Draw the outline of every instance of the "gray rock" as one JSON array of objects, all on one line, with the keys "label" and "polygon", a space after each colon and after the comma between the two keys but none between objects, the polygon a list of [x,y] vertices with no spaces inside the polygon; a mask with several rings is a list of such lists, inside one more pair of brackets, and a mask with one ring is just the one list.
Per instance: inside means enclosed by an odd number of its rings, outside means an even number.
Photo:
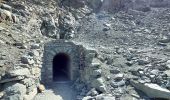
[{"label": "gray rock", "polygon": [[30,56],[36,56],[36,57],[40,56],[40,54],[37,50],[33,50],[28,53]]},{"label": "gray rock", "polygon": [[146,59],[139,59],[138,61],[138,65],[144,65],[149,64],[149,61]]},{"label": "gray rock", "polygon": [[58,36],[56,29],[58,28],[55,26],[55,22],[53,18],[51,17],[52,18],[47,18],[43,20],[41,27],[41,33],[46,36],[48,37],[55,38],[59,39],[59,34]]},{"label": "gray rock", "polygon": [[92,87],[97,88],[95,89],[101,92],[106,92],[106,87],[104,83],[105,83],[104,79],[102,78],[97,78],[99,79],[95,79],[92,83]]},{"label": "gray rock", "polygon": [[170,97],[170,91],[167,89],[163,88],[156,84],[151,83],[147,83],[143,84],[136,81],[131,81],[132,86],[133,86],[138,89],[142,91],[148,96],[151,98],[156,98],[169,99]]},{"label": "gray rock", "polygon": [[110,83],[112,87],[113,87],[115,88],[120,87],[125,85],[125,82],[126,81],[122,80],[118,82],[113,81]]},{"label": "gray rock", "polygon": [[7,88],[4,89],[5,93],[4,99],[7,100],[23,100],[24,96],[26,93],[26,86],[22,84],[18,83],[13,83],[15,84],[5,84],[5,87]]},{"label": "gray rock", "polygon": [[166,63],[166,65],[170,70],[170,61],[169,59]]},{"label": "gray rock", "polygon": [[40,44],[32,44],[31,47],[31,49],[40,49]]},{"label": "gray rock", "polygon": [[114,69],[116,68],[112,69],[111,68],[110,73],[115,74],[121,73],[120,72],[120,70],[118,69]]},{"label": "gray rock", "polygon": [[114,77],[114,80],[118,81],[123,79],[124,78],[124,74],[118,73],[120,74],[116,74]]},{"label": "gray rock", "polygon": [[95,88],[91,89],[86,95],[89,96],[94,96],[98,95],[98,93]]},{"label": "gray rock", "polygon": [[101,76],[102,70],[100,69],[96,70],[95,69],[92,73],[92,76],[95,77]]},{"label": "gray rock", "polygon": [[30,64],[30,65],[35,63],[33,59],[33,57],[25,55],[21,57],[21,62],[24,64]]},{"label": "gray rock", "polygon": [[12,8],[12,7],[6,4],[2,4],[1,7],[2,9],[9,10],[9,12]]}]

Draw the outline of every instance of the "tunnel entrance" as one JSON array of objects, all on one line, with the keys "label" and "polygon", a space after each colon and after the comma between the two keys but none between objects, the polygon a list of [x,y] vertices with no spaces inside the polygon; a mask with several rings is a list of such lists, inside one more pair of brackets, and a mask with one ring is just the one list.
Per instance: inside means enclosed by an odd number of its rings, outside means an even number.
[{"label": "tunnel entrance", "polygon": [[66,81],[70,81],[70,59],[69,55],[68,55],[64,53],[59,53],[55,55],[53,59],[53,81],[59,81],[57,82]]}]

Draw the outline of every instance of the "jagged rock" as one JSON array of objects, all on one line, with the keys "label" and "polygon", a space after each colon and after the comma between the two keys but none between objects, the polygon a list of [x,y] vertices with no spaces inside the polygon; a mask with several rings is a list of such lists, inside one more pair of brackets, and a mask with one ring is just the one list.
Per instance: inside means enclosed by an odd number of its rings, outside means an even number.
[{"label": "jagged rock", "polygon": [[31,65],[35,63],[33,59],[33,57],[25,55],[21,57],[21,62],[24,64],[30,64]]},{"label": "jagged rock", "polygon": [[2,9],[9,10],[9,12],[12,8],[12,7],[6,4],[2,4],[1,7]]},{"label": "jagged rock", "polygon": [[166,63],[166,65],[170,70],[170,61],[169,59]]},{"label": "jagged rock", "polygon": [[93,77],[97,77],[101,76],[102,70],[100,69],[96,70],[95,69],[92,73],[92,75]]},{"label": "jagged rock", "polygon": [[156,84],[151,83],[147,83],[143,84],[136,81],[131,80],[133,81],[131,81],[132,86],[133,86],[138,89],[145,93],[145,94],[151,98],[156,98],[154,99],[158,98],[165,99],[169,99],[170,97],[170,91],[167,89],[163,88]]},{"label": "jagged rock", "polygon": [[144,65],[149,64],[149,61],[146,59],[139,59],[138,62],[139,65]]},{"label": "jagged rock", "polygon": [[13,83],[15,84],[11,83],[13,84],[9,83],[11,84],[5,84],[5,89],[4,90],[5,94],[4,99],[7,100],[23,100],[24,96],[26,93],[26,86],[22,84],[18,83]]},{"label": "jagged rock", "polygon": [[60,31],[60,38],[63,39],[68,39],[72,38],[73,35],[74,37],[74,33],[75,27],[74,26],[76,21],[74,17],[71,13],[69,13],[67,14],[62,16],[60,15],[59,19],[60,17],[59,22],[59,26],[61,30]]},{"label": "jagged rock", "polygon": [[120,74],[116,74],[114,79],[118,81],[123,79],[124,78],[124,74],[118,73]]},{"label": "jagged rock", "polygon": [[41,25],[41,28],[40,29],[42,34],[48,37],[53,38],[59,39],[60,37],[58,33],[57,35],[57,28],[55,24],[55,22],[52,16],[47,17],[49,18],[46,17],[43,21]]},{"label": "jagged rock", "polygon": [[28,68],[21,68],[23,69],[18,69],[9,71],[8,74],[9,75],[12,77],[19,76],[29,76],[30,74],[30,72]]},{"label": "jagged rock", "polygon": [[31,47],[31,49],[40,49],[40,44],[32,44]]},{"label": "jagged rock", "polygon": [[95,79],[92,83],[92,87],[97,88],[95,89],[102,92],[106,92],[105,82],[103,78],[97,78],[99,79]]},{"label": "jagged rock", "polygon": [[170,42],[170,38],[164,37],[166,38],[164,38],[158,41],[161,43],[169,43]]},{"label": "jagged rock", "polygon": [[33,50],[28,53],[30,56],[34,56],[37,57],[41,54],[36,50]]},{"label": "jagged rock", "polygon": [[98,95],[98,93],[95,88],[91,89],[87,94],[87,96],[94,96]]},{"label": "jagged rock", "polygon": [[111,70],[110,68],[110,73],[115,74],[121,73],[120,72],[120,70],[118,69],[112,68]]},{"label": "jagged rock", "polygon": [[111,82],[111,86],[115,88],[120,87],[125,85],[125,81],[123,80],[122,80],[118,82],[112,81]]}]

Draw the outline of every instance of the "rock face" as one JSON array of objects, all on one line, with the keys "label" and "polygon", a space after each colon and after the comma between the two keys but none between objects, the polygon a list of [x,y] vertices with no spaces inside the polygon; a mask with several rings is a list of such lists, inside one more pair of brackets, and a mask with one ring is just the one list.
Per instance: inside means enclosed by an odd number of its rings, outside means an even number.
[{"label": "rock face", "polygon": [[4,99],[7,100],[23,100],[24,96],[26,93],[26,86],[22,84],[18,83],[14,83],[13,85],[9,84],[7,85],[6,83],[5,94]]},{"label": "rock face", "polygon": [[58,39],[60,38],[59,34],[57,32],[57,28],[55,24],[55,22],[53,18],[54,17],[48,16],[50,17],[46,17],[43,21],[41,25],[41,28],[40,29],[42,34],[48,37]]},{"label": "rock face", "polygon": [[29,69],[27,68],[22,68],[24,69],[19,69],[11,71],[8,73],[11,77],[22,76],[27,76],[31,75]]},{"label": "rock face", "polygon": [[169,99],[170,97],[170,91],[167,89],[163,88],[156,84],[148,83],[143,84],[138,82],[131,81],[131,84],[136,88],[142,91],[146,94],[151,98],[156,98]]}]

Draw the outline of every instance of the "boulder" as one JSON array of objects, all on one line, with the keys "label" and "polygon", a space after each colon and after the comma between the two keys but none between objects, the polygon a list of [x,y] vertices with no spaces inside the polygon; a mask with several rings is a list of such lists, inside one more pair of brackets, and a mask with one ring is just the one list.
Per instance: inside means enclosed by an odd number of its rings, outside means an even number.
[{"label": "boulder", "polygon": [[40,44],[32,44],[31,47],[31,49],[40,49]]},{"label": "boulder", "polygon": [[136,81],[131,80],[131,85],[135,87],[136,89],[140,90],[145,93],[145,94],[151,98],[158,98],[165,99],[169,100],[170,96],[170,91],[167,89],[163,88],[160,86],[156,84],[151,83],[147,83],[143,84]]},{"label": "boulder", "polygon": [[4,90],[5,94],[4,99],[7,100],[23,100],[24,96],[26,93],[26,86],[22,84],[18,83],[8,83],[10,84],[5,84],[5,89]]},{"label": "boulder", "polygon": [[26,55],[25,55],[21,57],[21,62],[24,64],[30,64],[31,65],[35,63],[33,59],[34,58]]},{"label": "boulder", "polygon": [[122,80],[124,78],[124,74],[118,73],[120,74],[116,74],[114,79],[120,81],[118,80]]},{"label": "boulder", "polygon": [[86,95],[89,96],[94,96],[98,95],[98,93],[95,88],[91,89]]},{"label": "boulder", "polygon": [[95,89],[101,92],[106,92],[106,87],[104,83],[105,83],[104,79],[102,78],[99,78],[95,79],[92,83],[92,87],[97,88]]}]

